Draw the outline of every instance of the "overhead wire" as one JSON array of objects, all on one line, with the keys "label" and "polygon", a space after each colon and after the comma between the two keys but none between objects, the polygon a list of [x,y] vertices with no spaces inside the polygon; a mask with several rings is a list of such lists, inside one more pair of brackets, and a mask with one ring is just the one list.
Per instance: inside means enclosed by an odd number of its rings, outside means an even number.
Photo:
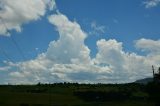
[{"label": "overhead wire", "polygon": [[[4,49],[0,46],[0,51],[3,55],[8,61],[13,62],[13,60],[11,58]],[[0,16],[0,20],[3,24],[3,21],[1,17]],[[4,64],[3,61],[2,63]]]},{"label": "overhead wire", "polygon": [[26,60],[26,58],[22,50],[15,39],[11,36],[11,41],[12,41],[19,52],[24,60]]},{"label": "overhead wire", "polygon": [[[20,47],[16,40],[11,36],[10,35],[11,40],[17,49],[24,60],[26,60],[26,58],[24,54],[22,49]],[[6,52],[2,49],[1,50],[3,54],[9,61],[13,62],[13,61]],[[0,18],[0,19],[2,23],[8,32],[8,30],[7,25],[6,25],[1,17]],[[31,69],[30,69],[37,77],[39,75],[38,72],[34,71]],[[41,62],[38,63],[41,64]]]},{"label": "overhead wire", "polygon": [[1,48],[3,47],[0,47],[0,51],[4,56],[4,57],[8,59],[6,60],[13,62],[13,61],[9,55]]},{"label": "overhead wire", "polygon": [[[24,55],[22,50],[15,39],[11,36],[10,35],[11,40],[21,55],[24,60],[26,60],[26,59],[25,55]],[[10,61],[13,62],[12,60],[4,50],[2,50],[3,55]],[[6,29],[8,30],[8,29],[2,18],[0,16],[1,21]],[[34,69],[30,69],[34,74],[36,76],[40,75],[35,71],[32,70]]]},{"label": "overhead wire", "polygon": [[[16,40],[11,36],[10,37],[12,42],[15,46],[17,50],[18,50],[20,55],[21,55],[22,59],[25,60],[26,58],[22,50]],[[6,29],[8,30],[8,29],[2,18],[0,16],[1,21]]]}]

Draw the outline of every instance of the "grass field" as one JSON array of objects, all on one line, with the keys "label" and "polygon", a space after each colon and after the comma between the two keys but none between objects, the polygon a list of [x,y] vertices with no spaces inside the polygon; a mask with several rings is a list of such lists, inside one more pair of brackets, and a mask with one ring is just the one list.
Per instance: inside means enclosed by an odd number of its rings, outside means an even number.
[{"label": "grass field", "polygon": [[[61,83],[59,84],[50,84],[42,85],[44,84],[32,85],[1,85],[0,88],[0,106],[159,106],[158,99],[159,101],[159,96],[155,96],[154,92],[151,90],[156,91],[157,88],[154,90],[155,87],[145,85],[135,84],[92,84],[94,85],[88,84],[75,84],[65,83]],[[157,95],[159,95],[159,92],[156,92]]]}]

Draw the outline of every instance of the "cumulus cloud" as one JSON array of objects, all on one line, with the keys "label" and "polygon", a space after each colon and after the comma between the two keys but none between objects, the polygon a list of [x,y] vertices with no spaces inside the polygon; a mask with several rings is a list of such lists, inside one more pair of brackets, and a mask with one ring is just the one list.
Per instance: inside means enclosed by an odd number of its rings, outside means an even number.
[{"label": "cumulus cloud", "polygon": [[15,67],[17,71],[18,70],[22,70],[20,71],[11,72],[10,75],[13,78],[15,78],[15,80],[12,79],[11,81],[15,81],[16,83],[18,76],[22,77],[26,77],[22,79],[27,79],[23,82],[30,82],[31,79],[36,82],[36,81],[47,82],[47,81],[52,79],[52,81],[64,81],[68,79],[70,81],[67,77],[66,73],[70,73],[80,71],[78,70],[86,71],[84,67],[88,67],[84,64],[91,64],[91,60],[89,54],[90,54],[90,50],[89,49],[84,43],[85,38],[87,37],[86,33],[82,30],[80,26],[77,22],[73,22],[69,20],[68,19],[65,15],[58,13],[59,14],[55,14],[48,17],[49,22],[54,25],[60,36],[58,40],[50,42],[49,46],[46,52],[42,54],[41,54],[34,60],[32,60],[24,62],[17,63],[12,66],[10,65],[11,67]]},{"label": "cumulus cloud", "polygon": [[149,61],[147,61],[151,63],[149,64],[154,64],[158,66],[159,64],[160,66],[160,40],[155,40],[147,39],[141,38],[143,39],[140,39],[134,42],[136,43],[135,46],[135,47],[139,49],[143,52],[147,52],[147,56],[145,57],[147,57]]},{"label": "cumulus cloud", "polygon": [[[74,55],[75,57],[69,56],[71,54],[60,53],[65,49],[66,51],[68,47],[64,48],[58,45],[62,45],[63,44],[57,42],[61,42],[60,39],[57,41],[52,41],[47,51],[47,52],[40,54],[36,59],[24,62],[17,63],[15,64],[10,62],[9,65],[11,70],[15,69],[15,71],[10,72],[8,82],[15,83],[36,83],[41,82],[45,83],[50,82],[64,82],[64,81],[84,83],[118,83],[131,82],[141,78],[149,77],[152,75],[151,66],[153,64],[157,66],[160,64],[160,54],[154,55],[141,56],[135,53],[128,53],[123,50],[123,43],[118,41],[114,39],[107,40],[103,39],[97,41],[98,52],[95,58],[87,60],[89,62],[84,61],[82,56],[82,59],[79,59],[79,55]],[[65,16],[61,14],[60,14],[49,17],[53,20],[54,16],[59,18],[58,19],[63,16],[62,21],[64,17],[65,17],[67,23],[74,24],[74,22],[69,21]],[[83,60],[83,61],[71,61],[71,59],[77,57],[79,60]],[[58,54],[58,56],[54,50],[59,50],[60,54]],[[138,40],[135,45],[139,45],[138,44],[142,39]],[[65,37],[69,37],[66,39],[73,39],[69,36],[65,35]],[[60,34],[60,37],[62,40],[64,36]],[[76,35],[72,35],[71,30],[70,34],[73,36],[77,36]],[[81,52],[81,49],[79,48],[78,52]],[[82,42],[80,45],[85,46]],[[80,27],[76,27],[81,31]],[[60,33],[60,28],[59,30],[57,29]],[[62,60],[61,57],[62,55],[63,59]],[[9,70],[8,66],[6,68]],[[66,28],[70,27],[66,26]],[[144,40],[148,40],[150,39],[146,39]],[[88,58],[90,57],[88,54]],[[56,58],[56,56],[60,58]],[[63,29],[65,26],[64,24]],[[55,27],[58,28],[58,26]],[[69,59],[68,56],[70,57]]]},{"label": "cumulus cloud", "polygon": [[89,63],[90,61],[90,56],[89,58],[90,51],[88,47],[86,45],[85,47],[84,41],[87,36],[85,32],[83,31],[78,23],[69,21],[67,17],[66,16],[61,14],[56,14],[58,15],[53,15],[48,18],[50,22],[51,23],[55,26],[56,26],[57,31],[58,31],[60,36],[59,40],[55,42],[56,41],[51,42],[48,49],[47,56],[52,59],[59,63]]},{"label": "cumulus cloud", "polygon": [[146,8],[150,8],[158,6],[160,4],[160,0],[147,0],[144,2],[142,3],[144,4]]},{"label": "cumulus cloud", "polygon": [[45,13],[47,8],[51,9],[50,10],[55,8],[56,7],[55,2],[54,0],[0,0],[0,35],[4,35],[6,36],[10,34],[9,31],[12,30],[17,30],[15,31],[19,32],[23,29],[20,27],[23,25],[21,24],[27,23],[31,21],[34,21],[40,19],[40,17],[44,16]]},{"label": "cumulus cloud", "polygon": [[97,41],[97,46],[98,52],[94,58],[90,58],[90,49],[86,46],[84,42],[88,35],[82,30],[80,25],[77,22],[69,20],[66,16],[60,13],[56,13],[48,17],[49,22],[51,23],[59,34],[59,39],[56,41],[51,41],[48,48],[46,52],[40,54],[34,59],[27,61],[15,63],[10,62],[6,62],[6,66],[0,68],[1,74],[3,71],[5,77],[4,82],[15,83],[13,84],[26,83],[36,83],[40,82],[44,83],[55,82],[62,82],[67,81],[71,82],[88,83],[112,83],[131,82],[137,79],[144,78],[152,75],[151,69],[151,65],[160,65],[160,55],[159,47],[160,49],[159,40],[155,41],[150,39],[140,39],[135,42],[135,46],[141,50],[149,51],[146,56],[142,56],[135,53],[128,53],[123,50],[123,42],[119,42],[115,39],[111,39],[107,40],[103,39]]},{"label": "cumulus cloud", "polygon": [[146,39],[142,38],[142,39],[136,41],[136,46],[135,44],[136,48],[143,50],[141,51],[148,51],[155,54],[156,52],[157,54],[160,53],[160,40],[154,41],[156,40]]},{"label": "cumulus cloud", "polygon": [[123,64],[124,59],[123,58],[123,54],[124,54],[122,50],[122,44],[121,42],[117,42],[117,41],[113,39],[112,41],[112,39],[107,41],[103,39],[102,39],[98,41],[97,40],[98,52],[96,57],[96,61],[97,59],[99,64],[99,62],[101,63],[105,63],[109,65],[112,64],[117,65],[115,66],[121,68],[119,67],[123,66],[124,62]]},{"label": "cumulus cloud", "polygon": [[[146,56],[142,56],[135,53],[128,53],[124,51],[122,46],[122,42],[117,42],[117,41],[113,39],[107,41],[103,39],[97,42],[98,50],[98,51],[97,55],[95,59],[97,64],[105,64],[111,67],[113,71],[113,75],[120,78],[120,82],[122,80],[126,81],[128,80],[133,81],[133,80],[146,77],[151,76],[151,65],[153,64],[158,66],[160,64],[159,60],[160,62],[160,50],[159,52],[160,45],[156,44],[159,42],[148,39],[143,39],[137,40],[136,45],[142,49],[147,49],[151,50],[149,54]],[[157,53],[158,54],[150,55],[150,54],[154,52],[155,50]],[[150,44],[146,45],[146,42]],[[152,47],[154,47],[154,51],[153,49]],[[151,41],[153,42],[150,42]]]}]

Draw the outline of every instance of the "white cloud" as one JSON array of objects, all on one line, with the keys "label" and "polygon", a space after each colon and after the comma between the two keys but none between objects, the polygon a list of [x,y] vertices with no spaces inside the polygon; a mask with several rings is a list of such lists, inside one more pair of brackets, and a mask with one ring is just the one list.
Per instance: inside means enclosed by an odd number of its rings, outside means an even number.
[{"label": "white cloud", "polygon": [[150,8],[158,6],[160,4],[160,0],[147,0],[144,2],[142,3],[144,4],[146,8]]},{"label": "white cloud", "polygon": [[147,52],[148,53],[146,57],[147,59],[148,57],[148,61],[149,63],[157,66],[160,65],[160,40],[156,40],[146,39],[143,38],[138,40],[134,43],[136,43],[135,46],[137,48],[142,50],[140,51]]},{"label": "white cloud", "polygon": [[[54,25],[59,34],[59,39],[56,41],[51,41],[48,48],[46,52],[38,55],[35,59],[27,61],[15,63],[9,62],[4,63],[9,65],[6,67],[0,67],[0,71],[5,69],[8,73],[3,81],[13,83],[36,83],[41,82],[45,83],[50,82],[65,82],[63,81],[86,83],[112,83],[129,82],[134,81],[141,78],[147,77],[152,75],[151,68],[151,64],[159,66],[160,62],[160,55],[159,47],[160,49],[159,40],[156,41],[148,39],[140,39],[135,42],[136,47],[143,50],[147,50],[151,51],[145,56],[142,56],[135,53],[128,53],[123,50],[123,43],[113,39],[106,40],[104,39],[97,41],[98,52],[95,58],[90,59],[90,49],[86,46],[84,42],[87,36],[87,34],[83,31],[78,23],[74,21],[70,21],[66,16],[60,13],[58,13],[48,17],[49,22]],[[150,55],[153,54],[155,55]]]},{"label": "white cloud", "polygon": [[136,46],[135,44],[136,48],[143,50],[141,51],[148,51],[155,54],[155,53],[159,54],[160,52],[160,40],[154,41],[156,40],[146,39],[142,38],[142,39],[136,41]]},{"label": "white cloud", "polygon": [[[10,78],[7,82],[16,83],[23,83],[54,82],[60,82],[67,81],[71,82],[88,83],[112,83],[131,82],[136,80],[137,79],[148,77],[152,76],[151,65],[153,64],[157,66],[160,64],[160,56],[159,54],[150,56],[149,54],[146,56],[141,56],[137,54],[133,53],[128,53],[123,50],[123,43],[119,42],[114,39],[106,40],[102,39],[98,41],[97,42],[98,52],[95,58],[92,59],[91,58],[87,64],[86,61],[79,61],[79,63],[70,61],[73,58],[68,55],[62,54],[58,55],[57,55],[53,49],[58,50],[61,52],[64,50],[59,46],[60,44],[59,42],[57,46],[61,48],[57,49],[54,45],[50,45],[47,52],[39,55],[36,59],[24,62],[16,63],[17,64],[9,63],[12,68],[11,69],[16,71],[10,72]],[[63,60],[57,58],[53,58],[52,55],[48,55],[48,51],[49,52],[59,57],[60,55],[65,59]],[[72,22],[67,19],[66,22]],[[141,42],[141,38],[140,40],[137,40],[137,42]],[[62,14],[59,14],[60,17],[58,18],[59,20]],[[60,41],[59,40],[57,41],[53,41],[56,43]],[[63,38],[64,36],[59,36]],[[83,43],[80,45],[84,45]],[[71,58],[69,59],[67,56]],[[77,35],[72,35],[75,36]],[[150,39],[145,39],[148,40]],[[48,50],[51,49],[53,50]]]},{"label": "white cloud", "polygon": [[11,68],[8,66],[4,66],[6,67],[0,67],[0,71],[2,72],[3,71],[7,71]]},{"label": "white cloud", "polygon": [[50,10],[52,10],[56,9],[56,5],[55,0],[45,0],[45,1],[48,5]]},{"label": "white cloud", "polygon": [[33,83],[34,82],[40,81],[43,82],[47,82],[52,79],[52,81],[64,81],[68,79],[70,81],[66,74],[67,73],[77,72],[79,70],[85,71],[85,68],[78,66],[81,66],[88,67],[84,65],[87,64],[91,64],[91,60],[89,54],[90,54],[90,50],[88,48],[84,43],[84,41],[87,36],[85,32],[83,32],[79,24],[75,22],[70,21],[66,16],[59,13],[58,14],[52,15],[48,18],[50,23],[54,25],[59,33],[59,40],[50,42],[49,47],[46,52],[41,54],[34,60],[27,61],[14,64],[12,67],[16,67],[18,71],[12,72],[11,71],[10,75],[13,79],[9,81],[16,82],[20,82],[16,80],[18,76],[23,76],[26,83],[30,82],[31,79]]},{"label": "white cloud", "polygon": [[69,21],[67,17],[59,13],[60,14],[50,16],[49,19],[49,20],[57,29],[59,33],[60,37],[58,41],[54,41],[49,44],[49,47],[47,53],[47,57],[51,58],[52,59],[57,61],[55,62],[62,63],[77,63],[75,62],[82,63],[89,63],[90,61],[90,56],[89,58],[90,51],[86,45],[85,47],[84,41],[87,36],[85,32],[83,32],[79,24],[78,23]]},{"label": "white cloud", "polygon": [[91,24],[91,29],[92,29],[89,33],[89,35],[98,35],[96,36],[104,34],[105,32],[106,27],[102,25],[97,25],[97,24],[94,20]]},{"label": "white cloud", "polygon": [[[98,50],[98,52],[95,61],[98,64],[105,64],[111,67],[113,71],[113,75],[116,77],[120,77],[119,81],[133,81],[136,79],[147,77],[152,75],[151,70],[151,65],[156,65],[157,67],[160,63],[159,60],[160,62],[160,51],[158,51],[158,50],[160,47],[160,46],[157,41],[155,41],[147,39],[141,39],[136,42],[136,46],[137,45],[143,49],[147,49],[151,50],[149,54],[146,56],[141,56],[137,54],[133,53],[128,53],[123,50],[122,43],[115,40],[109,40],[107,41],[103,39],[97,42]],[[149,47],[145,42],[143,46],[143,41],[151,41],[153,42],[149,42]],[[157,54],[153,55],[149,55],[154,52],[155,51],[157,51]],[[154,50],[153,51],[153,46],[155,48]]]},{"label": "white cloud", "polygon": [[109,40],[107,41],[103,39],[102,39],[98,41],[97,40],[98,52],[98,53],[96,57],[97,60],[103,63],[110,64],[114,64],[118,67],[119,66],[123,66],[123,60],[124,62],[123,57],[122,45],[121,41],[120,43],[115,40]]},{"label": "white cloud", "polygon": [[50,1],[52,0],[0,0],[0,35],[4,35],[6,36],[10,34],[9,31],[12,30],[17,30],[15,31],[20,32],[22,30],[21,26],[23,25],[21,24],[27,23],[31,21],[34,21],[40,19],[41,16],[45,16],[44,15],[48,6],[50,9],[54,9],[56,5],[54,0]]}]

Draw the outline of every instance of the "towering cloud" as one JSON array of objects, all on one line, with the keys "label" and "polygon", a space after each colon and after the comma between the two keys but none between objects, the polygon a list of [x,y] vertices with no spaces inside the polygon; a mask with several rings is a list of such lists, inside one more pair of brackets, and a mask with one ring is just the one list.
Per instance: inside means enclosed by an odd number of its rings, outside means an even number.
[{"label": "towering cloud", "polygon": [[[50,23],[54,25],[56,29],[59,33],[59,40],[50,42],[49,46],[46,52],[42,54],[40,54],[35,60],[25,61],[27,62],[22,62],[10,65],[12,70],[13,67],[17,68],[15,72],[10,73],[11,79],[14,82],[20,82],[16,79],[23,78],[23,81],[27,83],[31,80],[34,82],[40,81],[43,82],[49,82],[50,80],[55,81],[64,81],[66,80],[71,81],[71,79],[67,77],[71,74],[68,73],[73,73],[81,71],[86,71],[86,69],[91,62],[90,55],[89,57],[90,52],[89,48],[84,44],[84,41],[87,36],[87,34],[83,31],[82,30],[80,26],[77,22],[73,22],[69,20],[68,19],[65,15],[58,13],[59,14],[55,14],[48,17]],[[87,69],[87,70],[91,70],[89,69]],[[17,71],[20,70],[22,71]]]},{"label": "towering cloud", "polygon": [[87,46],[84,45],[84,41],[87,36],[85,32],[83,31],[78,23],[69,21],[67,17],[66,16],[61,14],[56,14],[58,15],[53,15],[49,17],[49,21],[54,25],[59,33],[60,37],[58,41],[54,42],[54,41],[50,43],[47,54],[48,57],[54,60],[59,63],[80,63],[88,63],[90,62],[90,58],[89,55],[90,51]]}]

